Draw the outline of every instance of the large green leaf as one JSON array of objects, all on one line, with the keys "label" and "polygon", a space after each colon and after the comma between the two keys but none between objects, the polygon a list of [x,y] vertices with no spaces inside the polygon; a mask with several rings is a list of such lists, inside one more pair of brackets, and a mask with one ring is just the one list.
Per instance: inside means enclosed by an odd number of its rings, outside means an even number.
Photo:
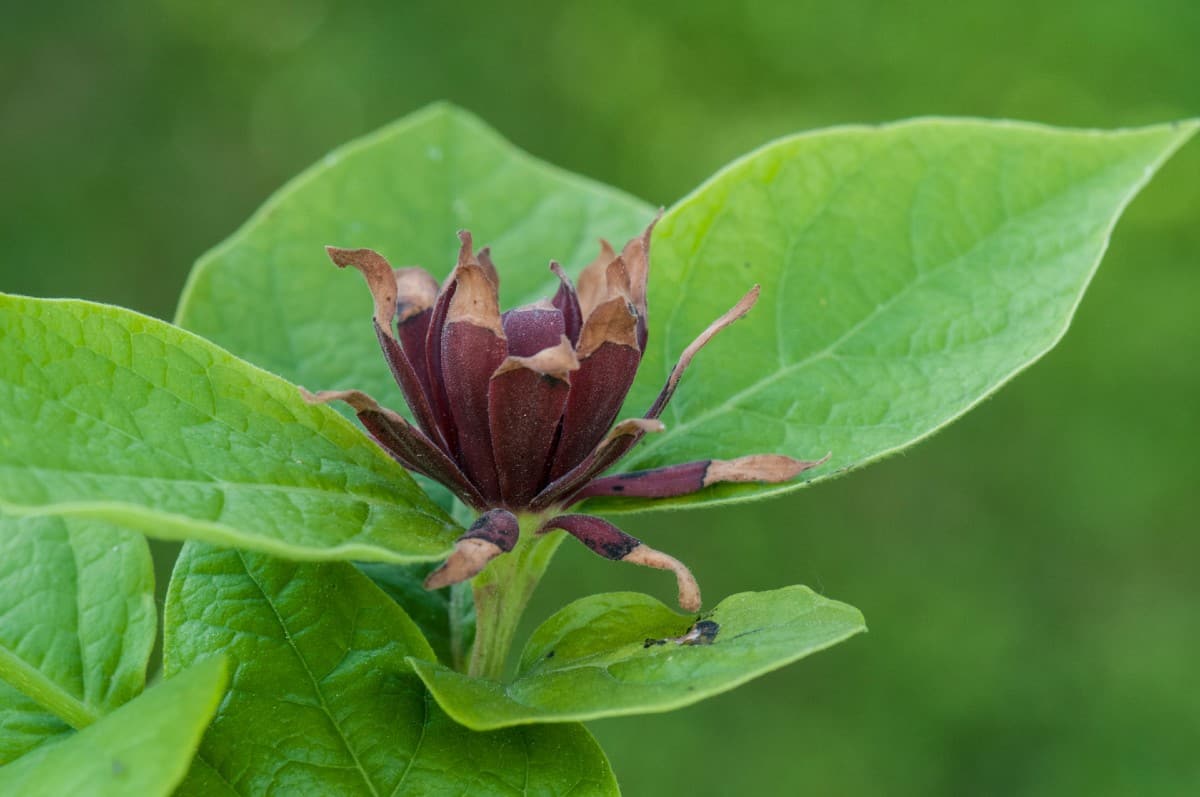
[{"label": "large green leaf", "polygon": [[168,673],[222,650],[237,662],[230,690],[202,744],[199,762],[186,784],[185,793],[258,795],[265,793],[363,795],[424,794],[611,794],[616,788],[605,757],[590,735],[579,725],[529,727],[488,734],[469,732],[440,711],[405,661],[410,655],[432,660],[433,652],[409,617],[363,574],[348,563],[302,564],[190,543],[180,556],[167,596],[164,655]]},{"label": "large green leaf", "polygon": [[[1122,210],[1165,159],[1197,130],[1195,122],[1112,132],[1062,130],[1009,122],[927,119],[874,128],[840,128],[783,139],[728,166],[669,212],[655,232],[651,284],[651,343],[626,410],[639,412],[650,403],[683,347],[754,283],[762,284],[762,299],[748,317],[723,334],[695,360],[664,418],[668,432],[651,438],[621,467],[631,470],[693,460],[773,451],[807,459],[833,454],[816,479],[870,462],[922,439],[961,415],[1051,348],[1062,337]],[[651,504],[656,507],[762,496],[794,489],[793,485],[722,485],[699,495]],[[594,509],[650,508],[650,503],[604,501]]]},{"label": "large green leaf", "polygon": [[402,403],[371,328],[371,298],[359,276],[335,270],[322,249],[326,244],[377,249],[397,265],[420,264],[440,278],[450,272],[458,248],[457,229],[470,229],[478,245],[490,245],[500,270],[503,299],[508,307],[551,296],[556,281],[547,269],[550,258],[578,268],[595,257],[599,237],[620,241],[639,232],[653,216],[654,209],[618,191],[549,166],[522,153],[468,113],[437,104],[332,153],[278,192],[241,230],[197,263],[179,308],[178,322],[253,362],[309,388],[359,388],[402,410]]},{"label": "large green leaf", "polygon": [[12,761],[49,740],[55,739],[117,708],[141,692],[156,630],[153,569],[147,543],[141,535],[76,519],[10,517],[0,511],[0,764]]},{"label": "large green leaf", "polygon": [[475,614],[470,582],[430,591],[424,587],[424,579],[439,565],[435,563],[421,563],[409,565],[398,565],[382,563],[364,563],[358,565],[359,569],[371,578],[385,593],[399,604],[416,624],[440,660],[459,669],[465,664],[475,633]]},{"label": "large green leaf", "polygon": [[13,515],[95,518],[160,537],[197,539],[308,559],[337,558],[386,561],[433,559],[443,555],[456,534],[449,518],[423,495],[406,472],[345,419],[327,408],[306,405],[295,387],[180,329],[126,310],[83,302],[39,300],[0,295],[0,506]]},{"label": "large green leaf", "polygon": [[211,718],[224,691],[226,676],[224,661],[216,657],[154,687],[102,719],[59,743],[44,746],[0,769],[0,794],[27,797],[154,797],[170,795],[186,773],[204,729]]},{"label": "large green leaf", "polygon": [[[840,128],[783,139],[734,163],[672,209],[655,233],[651,273],[650,348],[625,411],[638,415],[648,406],[686,344],[755,282],[763,285],[763,298],[749,317],[722,335],[695,361],[666,417],[667,433],[649,438],[622,469],[773,451],[811,459],[832,451],[832,460],[808,480],[858,466],[914,443],[953,420],[1051,348],[1064,332],[1120,212],[1164,159],[1196,130],[1192,123],[1116,132],[1073,131],[1010,123],[932,119],[874,128]],[[472,228],[478,241],[494,243],[508,305],[530,301],[553,289],[543,263],[555,256],[576,267],[590,258],[598,235],[621,241],[641,227],[652,212],[645,204],[532,161],[464,112],[438,105],[334,153],[280,192],[241,231],[198,263],[179,313],[180,321],[241,355],[310,387],[357,387],[395,397],[368,325],[369,298],[353,276],[334,272],[320,250],[325,243],[378,248],[399,264],[417,262],[442,274],[452,261],[457,227]],[[720,485],[695,496],[664,501],[592,501],[599,510],[645,509],[770,495],[799,485]]]},{"label": "large green leaf", "polygon": [[[590,596],[566,606],[539,627],[525,647],[517,677],[509,684],[468,677],[428,660],[411,662],[442,708],[456,720],[479,731],[536,722],[560,722],[673,710],[710,697],[865,631],[864,619],[855,608],[821,597],[805,587],[790,587],[772,591],[732,595],[705,617],[720,626],[715,639],[709,645],[689,645],[673,642],[688,631],[696,617],[683,617],[651,597],[636,593],[615,593]],[[662,644],[647,644],[647,640],[669,640]]]}]

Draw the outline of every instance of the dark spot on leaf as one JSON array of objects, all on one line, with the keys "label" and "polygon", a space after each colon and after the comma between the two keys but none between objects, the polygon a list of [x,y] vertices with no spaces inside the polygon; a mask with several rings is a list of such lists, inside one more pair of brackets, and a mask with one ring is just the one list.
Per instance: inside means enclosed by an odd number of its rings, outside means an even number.
[{"label": "dark spot on leaf", "polygon": [[551,650],[546,654],[545,659],[550,659],[554,657],[555,655],[555,650]]}]

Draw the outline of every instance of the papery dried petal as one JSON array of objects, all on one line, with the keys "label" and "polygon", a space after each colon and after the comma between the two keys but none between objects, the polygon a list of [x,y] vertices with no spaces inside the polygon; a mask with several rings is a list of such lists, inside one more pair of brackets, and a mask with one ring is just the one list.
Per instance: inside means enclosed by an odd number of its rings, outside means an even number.
[{"label": "papery dried petal", "polygon": [[631,305],[622,297],[616,297],[598,306],[585,320],[577,349],[581,368],[572,378],[572,386],[563,420],[563,430],[550,473],[552,479],[560,477],[577,464],[594,448],[613,423],[634,380],[641,355],[636,343],[637,318]]},{"label": "papery dried petal", "polygon": [[624,532],[608,521],[589,515],[572,514],[556,516],[544,523],[537,533],[545,533],[554,529],[562,529],[581,541],[592,551],[603,557],[673,572],[677,578],[679,606],[688,612],[698,611],[701,605],[701,597],[698,585],[690,570],[677,559],[650,547]]},{"label": "papery dried petal", "polygon": [[801,473],[825,463],[829,456],[816,461],[803,461],[780,455],[767,454],[746,456],[731,460],[702,460],[654,469],[628,472],[593,480],[572,497],[576,502],[590,497],[607,496],[662,498],[686,495],[720,482],[751,482],[774,483],[789,481]]},{"label": "papery dried petal", "polygon": [[429,574],[424,583],[425,589],[436,589],[462,582],[474,577],[495,557],[512,550],[519,538],[519,526],[517,518],[511,513],[502,509],[494,509],[481,515],[469,529],[456,541],[454,550],[443,565]]},{"label": "papery dried petal", "polygon": [[607,267],[617,256],[611,245],[606,240],[600,239],[601,252],[592,262],[581,271],[576,283],[576,289],[581,309],[582,316],[585,320],[593,309],[606,298],[607,288]]},{"label": "papery dried petal", "polygon": [[547,464],[571,386],[568,375],[580,367],[569,339],[560,334],[558,345],[543,350],[529,357],[509,356],[492,375],[489,393],[489,411],[492,445],[503,501],[510,506],[525,506],[536,494],[547,474]]},{"label": "papery dried petal", "polygon": [[640,351],[644,351],[647,339],[647,321],[648,317],[647,286],[649,271],[649,255],[651,234],[664,213],[661,209],[640,236],[630,240],[622,250],[621,257],[627,271],[630,285],[630,293],[638,317],[637,344]]},{"label": "papery dried petal", "polygon": [[745,316],[757,301],[761,288],[757,284],[729,310],[706,328],[684,351],[676,363],[659,395],[646,414],[647,419],[659,417],[673,395],[684,372],[695,355],[719,332],[737,320]]},{"label": "papery dried petal", "polygon": [[450,489],[466,504],[478,508],[485,504],[484,499],[453,460],[419,430],[409,424],[402,416],[381,406],[367,394],[356,390],[309,392],[301,387],[300,393],[308,403],[326,403],[337,400],[344,401],[355,410],[360,421],[381,447],[406,467],[437,481]]}]

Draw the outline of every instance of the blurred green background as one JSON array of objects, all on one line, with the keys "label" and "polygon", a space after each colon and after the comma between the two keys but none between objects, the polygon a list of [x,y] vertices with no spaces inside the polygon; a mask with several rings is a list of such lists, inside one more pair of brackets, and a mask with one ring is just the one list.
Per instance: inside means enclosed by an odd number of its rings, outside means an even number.
[{"label": "blurred green background", "polygon": [[[191,261],[235,229],[274,188],[334,146],[436,99],[447,98],[477,113],[525,150],[667,206],[723,163],[775,136],[814,127],[937,113],[1020,118],[1065,125],[1111,127],[1200,115],[1200,4],[1195,0],[936,3],[678,2],[404,4],[314,0],[184,3],[9,3],[0,32],[0,290],[38,295],[86,296],[169,318]],[[1200,604],[1197,444],[1200,440],[1200,144],[1192,142],[1131,206],[1069,335],[1055,352],[961,422],[907,454],[786,499],[726,510],[637,517],[626,528],[691,563],[710,597],[802,582],[863,609],[872,633],[714,700],[676,713],[594,723],[628,794],[1009,795],[1175,795],[1200,792]],[[670,598],[669,578],[603,561],[566,544],[531,612],[535,620],[583,593],[631,588]]]}]

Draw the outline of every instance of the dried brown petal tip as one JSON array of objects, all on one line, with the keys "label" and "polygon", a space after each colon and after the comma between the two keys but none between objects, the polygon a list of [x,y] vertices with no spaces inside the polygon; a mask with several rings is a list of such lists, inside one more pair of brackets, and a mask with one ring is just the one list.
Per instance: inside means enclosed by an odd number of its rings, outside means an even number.
[{"label": "dried brown petal tip", "polygon": [[368,249],[344,249],[327,245],[326,251],[333,262],[340,268],[351,266],[359,270],[366,280],[375,304],[374,317],[381,327],[389,328],[396,309],[397,285],[393,270],[387,260],[375,251]]},{"label": "dried brown petal tip", "polygon": [[538,530],[539,535],[554,529],[562,529],[578,539],[596,554],[611,560],[628,562],[673,572],[677,580],[679,605],[686,611],[697,611],[701,604],[700,589],[689,569],[675,558],[647,546],[607,521],[594,516],[573,514],[556,516],[548,521]]},{"label": "dried brown petal tip", "polygon": [[694,612],[700,609],[702,602],[699,586],[689,569],[682,563],[673,557],[642,544],[633,549],[623,560],[628,562],[658,569],[669,570],[675,574],[677,581],[679,606],[685,611]]},{"label": "dried brown petal tip", "polygon": [[431,308],[434,304],[439,291],[439,285],[435,278],[422,268],[416,267],[394,268],[394,276],[397,294],[396,320],[402,324],[411,318]]},{"label": "dried brown petal tip", "polygon": [[492,510],[481,515],[476,521],[455,543],[455,549],[444,564],[429,575],[424,582],[425,589],[436,589],[465,581],[475,576],[495,557],[512,550],[519,536],[519,526],[515,516],[504,510]]},{"label": "dried brown petal tip", "polygon": [[665,408],[673,395],[684,372],[696,354],[719,332],[747,314],[757,301],[760,293],[760,286],[756,285],[728,311],[713,322],[684,350],[669,376],[667,382],[651,407],[647,412],[647,417],[658,417]]},{"label": "dried brown petal tip", "polygon": [[759,482],[774,483],[788,481],[803,472],[828,462],[829,454],[817,461],[801,461],[783,455],[762,454],[746,456],[731,460],[712,460],[703,479],[703,486],[707,486],[720,482]]}]

